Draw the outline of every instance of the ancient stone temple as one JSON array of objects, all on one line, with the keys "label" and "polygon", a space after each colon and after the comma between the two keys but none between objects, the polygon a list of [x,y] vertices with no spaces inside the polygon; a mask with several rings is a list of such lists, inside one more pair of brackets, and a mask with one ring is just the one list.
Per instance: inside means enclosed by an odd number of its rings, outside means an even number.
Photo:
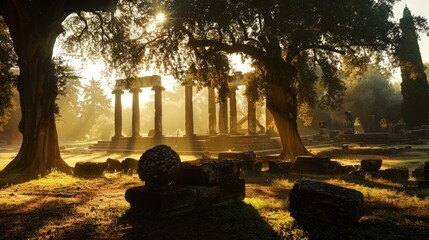
[{"label": "ancient stone temple", "polygon": [[[208,87],[208,135],[195,135],[194,128],[195,124],[193,109],[193,89],[196,81],[192,75],[187,75],[185,81],[185,111],[182,116],[185,120],[185,133],[184,137],[176,136],[164,136],[163,131],[162,93],[164,89],[159,75],[117,80],[113,92],[114,96],[114,109],[115,131],[111,141],[101,141],[91,148],[97,150],[122,151],[142,151],[159,144],[165,144],[173,146],[181,153],[193,153],[230,151],[263,151],[267,153],[279,153],[281,149],[279,137],[264,133],[266,128],[256,119],[256,102],[248,99],[247,104],[248,114],[239,120],[237,116],[237,101],[238,87],[244,85],[242,73],[238,72],[228,78],[229,98],[220,101],[214,88]],[[141,89],[151,87],[155,94],[154,99],[155,112],[154,117],[154,132],[146,136],[142,136],[140,130],[141,115],[139,101]],[[132,93],[132,119],[131,124],[132,128],[131,137],[124,136],[122,127],[124,123],[122,117],[122,96],[125,91]],[[273,119],[267,109],[266,126],[272,124]],[[239,131],[239,127],[247,121],[247,134]]]}]

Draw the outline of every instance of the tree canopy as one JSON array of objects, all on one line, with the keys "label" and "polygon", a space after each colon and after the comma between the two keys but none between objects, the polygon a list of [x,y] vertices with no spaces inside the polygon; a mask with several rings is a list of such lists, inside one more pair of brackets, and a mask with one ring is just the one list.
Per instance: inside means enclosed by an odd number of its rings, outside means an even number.
[{"label": "tree canopy", "polygon": [[[284,150],[282,157],[293,159],[295,156],[308,153],[300,140],[296,127],[299,101],[313,104],[322,101],[325,105],[337,107],[343,97],[344,83],[339,79],[340,55],[348,55],[357,63],[370,58],[371,53],[392,50],[399,33],[397,25],[393,20],[392,7],[396,0],[360,0],[352,1],[328,0],[324,1],[316,0],[303,1],[291,0],[270,0],[266,1],[250,0],[233,1],[229,0],[176,0],[154,1],[136,0],[121,2],[112,32],[108,58],[114,66],[129,74],[137,73],[140,67],[153,64],[183,80],[183,74],[190,69],[202,70],[217,69],[222,65],[223,60],[217,56],[233,53],[238,53],[252,58],[260,68],[260,77],[262,86],[267,96],[267,106],[272,112],[282,140]],[[320,97],[315,97],[315,88],[317,81],[325,89]],[[165,14],[164,22],[156,22],[158,14]],[[316,67],[320,68],[322,73],[319,78],[315,73]],[[200,82],[207,85],[208,79],[201,76]],[[220,82],[226,80],[219,77]]]}]

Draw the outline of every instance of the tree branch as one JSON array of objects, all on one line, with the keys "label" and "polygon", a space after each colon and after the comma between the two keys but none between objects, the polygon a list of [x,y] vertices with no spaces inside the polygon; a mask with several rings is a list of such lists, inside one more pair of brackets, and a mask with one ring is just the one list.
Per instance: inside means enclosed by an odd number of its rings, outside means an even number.
[{"label": "tree branch", "polygon": [[243,53],[253,57],[254,58],[263,63],[268,64],[269,61],[267,55],[266,57],[266,53],[259,49],[245,44],[239,44],[237,43],[230,45],[218,41],[212,40],[197,40],[193,38],[189,40],[190,45],[196,47],[212,47],[217,49],[221,51],[224,51],[228,53]]}]

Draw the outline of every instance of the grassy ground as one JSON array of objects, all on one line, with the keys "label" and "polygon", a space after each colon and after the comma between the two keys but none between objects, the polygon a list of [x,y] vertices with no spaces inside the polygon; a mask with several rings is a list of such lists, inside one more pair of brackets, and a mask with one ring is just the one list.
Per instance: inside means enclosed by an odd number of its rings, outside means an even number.
[{"label": "grassy ground", "polygon": [[[241,203],[200,211],[163,220],[150,220],[128,214],[129,205],[124,198],[125,189],[143,184],[136,175],[106,174],[103,178],[91,179],[81,179],[55,172],[45,177],[24,183],[6,186],[0,189],[0,239],[186,239],[429,239],[429,190],[419,190],[399,184],[377,179],[368,178],[361,180],[344,175],[332,176],[298,175],[275,175],[267,173],[243,176],[246,180],[246,199]],[[289,191],[297,180],[309,179],[326,182],[358,190],[364,194],[365,206],[364,217],[356,224],[349,227],[340,227],[330,224],[312,224],[296,222],[288,213],[288,201]],[[130,156],[101,153],[81,154],[69,152],[62,155],[70,165],[79,160],[96,161],[103,161],[108,157],[122,159]],[[414,167],[421,164],[424,159],[424,155],[391,156],[383,163],[389,166],[409,166]],[[358,164],[360,156],[338,159],[344,162]],[[13,153],[3,151],[0,155],[0,160],[7,156],[13,157]]]}]

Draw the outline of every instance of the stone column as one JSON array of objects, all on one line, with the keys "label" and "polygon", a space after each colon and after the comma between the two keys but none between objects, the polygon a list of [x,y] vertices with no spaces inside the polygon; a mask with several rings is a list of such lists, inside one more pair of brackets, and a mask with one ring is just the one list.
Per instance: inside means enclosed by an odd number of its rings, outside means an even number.
[{"label": "stone column", "polygon": [[118,139],[123,137],[122,132],[122,104],[121,97],[124,92],[123,91],[118,89],[119,90],[115,90],[112,92],[115,96],[115,111],[114,115],[115,123],[115,134],[112,139]]},{"label": "stone column", "polygon": [[154,86],[151,90],[155,92],[155,99],[154,103],[155,111],[154,123],[155,131],[154,135],[155,137],[159,137],[163,135],[162,126],[162,91],[165,90],[162,86]]},{"label": "stone column", "polygon": [[134,89],[130,89],[130,93],[134,94],[133,95],[132,110],[132,138],[136,138],[141,137],[140,132],[140,117],[139,98],[139,93],[143,91],[139,88],[132,88]]},{"label": "stone column", "polygon": [[255,101],[248,99],[248,133],[249,135],[253,135],[256,134],[256,105]]},{"label": "stone column", "polygon": [[195,136],[194,131],[193,111],[193,87],[191,84],[187,84],[186,86],[185,84],[185,128],[186,136],[188,137]]},{"label": "stone column", "polygon": [[236,134],[238,133],[237,124],[237,108],[236,93],[237,87],[233,86],[235,87],[230,87],[230,128],[230,134]]},{"label": "stone column", "polygon": [[228,134],[228,103],[227,99],[221,100],[220,98],[219,101],[219,133],[224,135],[227,134]]},{"label": "stone column", "polygon": [[209,123],[209,135],[216,135],[216,108],[215,95],[215,91],[213,88],[209,87],[208,90],[208,105]]}]

